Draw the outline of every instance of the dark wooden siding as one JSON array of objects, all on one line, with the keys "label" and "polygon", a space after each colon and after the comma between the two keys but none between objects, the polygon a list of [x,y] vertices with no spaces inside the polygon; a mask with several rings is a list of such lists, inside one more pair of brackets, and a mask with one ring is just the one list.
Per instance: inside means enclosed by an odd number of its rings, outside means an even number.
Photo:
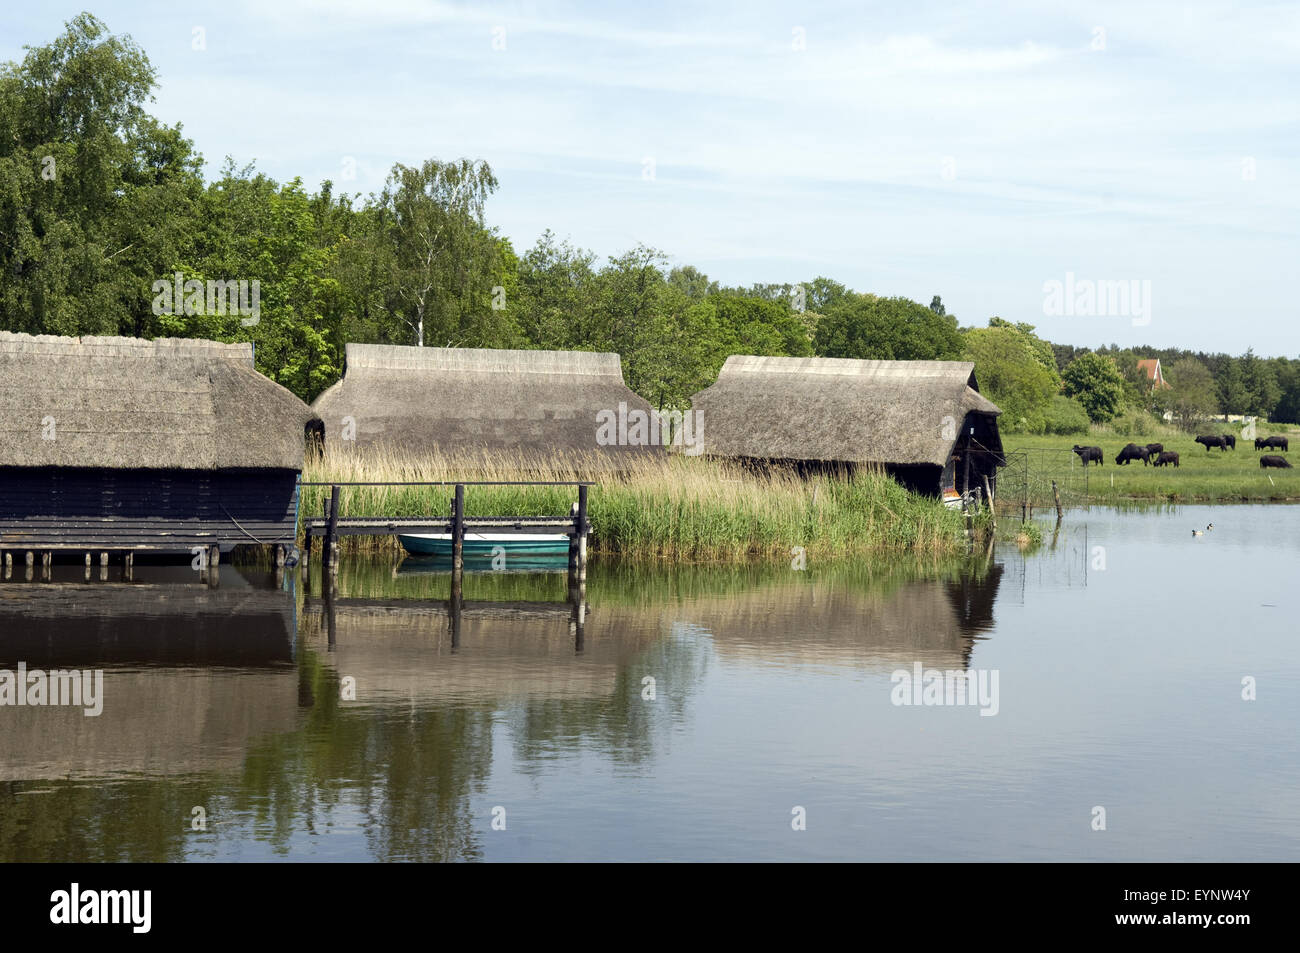
[{"label": "dark wooden siding", "polygon": [[93,548],[185,551],[193,546],[218,544],[225,548],[241,543],[288,543],[294,539],[296,474],[293,470],[222,470],[214,471],[104,470],[65,468],[0,468],[0,549],[66,549]]}]

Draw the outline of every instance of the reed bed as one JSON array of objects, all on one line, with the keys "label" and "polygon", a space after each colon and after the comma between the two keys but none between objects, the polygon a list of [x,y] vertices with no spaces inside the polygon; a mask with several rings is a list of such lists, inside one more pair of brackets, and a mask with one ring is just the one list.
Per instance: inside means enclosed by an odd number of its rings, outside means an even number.
[{"label": "reed bed", "polygon": [[[303,473],[306,482],[371,482],[572,480],[584,475],[598,483],[589,493],[592,553],[680,561],[739,561],[756,557],[794,559],[794,547],[802,547],[809,558],[896,550],[936,555],[955,553],[964,543],[962,517],[932,499],[912,494],[879,471],[860,471],[852,476],[822,476],[805,479],[785,471],[758,474],[730,462],[677,455],[641,459],[613,472],[598,458],[544,457],[519,453],[471,453],[413,456],[332,448]],[[342,490],[340,516],[415,516],[449,513],[452,486],[355,486]],[[466,515],[566,515],[577,496],[574,487],[469,486],[466,491]],[[329,487],[303,487],[302,512],[322,514]],[[394,538],[345,538],[347,549],[376,551],[399,546]]]}]

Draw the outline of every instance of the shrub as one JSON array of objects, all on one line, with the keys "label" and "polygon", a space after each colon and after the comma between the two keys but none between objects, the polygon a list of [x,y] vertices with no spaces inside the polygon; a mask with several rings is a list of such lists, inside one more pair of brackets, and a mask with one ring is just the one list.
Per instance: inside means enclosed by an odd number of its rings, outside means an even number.
[{"label": "shrub", "polygon": [[1046,433],[1060,435],[1086,434],[1089,430],[1090,420],[1084,407],[1075,399],[1059,395],[1053,397],[1046,412],[1045,425]]},{"label": "shrub", "polygon": [[1116,417],[1110,422],[1110,427],[1116,435],[1125,437],[1154,436],[1160,433],[1161,422],[1148,412],[1135,409],[1130,409]]}]

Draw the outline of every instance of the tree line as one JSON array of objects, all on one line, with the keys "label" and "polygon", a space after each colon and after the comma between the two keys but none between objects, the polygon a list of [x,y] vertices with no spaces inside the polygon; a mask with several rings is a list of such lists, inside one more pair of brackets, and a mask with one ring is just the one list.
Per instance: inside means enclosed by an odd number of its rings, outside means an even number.
[{"label": "tree line", "polygon": [[[725,287],[690,265],[673,266],[664,251],[642,245],[604,260],[547,230],[529,249],[519,251],[488,222],[487,206],[499,183],[487,161],[462,159],[396,164],[377,194],[347,193],[326,180],[313,193],[297,178],[282,183],[227,158],[212,182],[204,181],[205,161],[179,125],[167,126],[147,113],[157,77],[143,49],[84,12],[55,40],[0,68],[0,328],[38,334],[194,337],[254,342],[258,370],[309,401],[340,377],[346,342],[462,347],[599,350],[620,353],[627,384],[659,408],[684,408],[732,353],[889,359],[975,360],[982,389],[1004,409],[1004,426],[1034,432],[1068,432],[1134,409],[1198,416],[1246,412],[1292,422],[1300,418],[1300,361],[1142,348],[1081,350],[1044,341],[1031,326],[991,318],[987,327],[962,329],[936,295],[929,304],[855,291],[826,276],[799,283]],[[254,283],[258,293],[255,319],[200,294],[158,295],[175,277],[198,288],[210,281]],[[1136,365],[1143,357],[1160,357],[1173,388],[1153,391]]]}]

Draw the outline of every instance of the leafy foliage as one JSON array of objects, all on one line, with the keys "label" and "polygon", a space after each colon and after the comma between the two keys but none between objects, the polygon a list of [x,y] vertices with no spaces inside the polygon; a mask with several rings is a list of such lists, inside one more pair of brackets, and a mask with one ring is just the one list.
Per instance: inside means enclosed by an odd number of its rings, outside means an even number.
[{"label": "leafy foliage", "polygon": [[1093,422],[1104,422],[1112,419],[1119,413],[1123,405],[1125,380],[1112,359],[1093,353],[1087,353],[1078,357],[1066,367],[1063,376],[1065,396],[1077,398]]},{"label": "leafy foliage", "polygon": [[828,357],[892,360],[956,360],[962,354],[962,338],[954,317],[936,312],[918,303],[902,297],[883,298],[867,294],[859,294],[842,299],[828,307],[817,327],[814,348],[817,355]]}]

